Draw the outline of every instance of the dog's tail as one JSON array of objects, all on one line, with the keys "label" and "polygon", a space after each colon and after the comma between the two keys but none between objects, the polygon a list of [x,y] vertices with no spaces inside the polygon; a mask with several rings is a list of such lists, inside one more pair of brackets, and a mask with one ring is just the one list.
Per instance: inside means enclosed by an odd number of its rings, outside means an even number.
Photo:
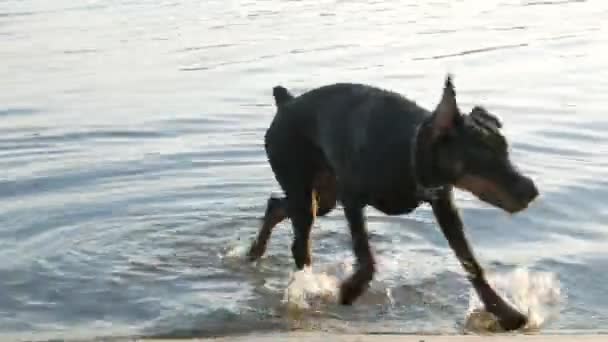
[{"label": "dog's tail", "polygon": [[274,96],[276,106],[279,107],[283,106],[285,103],[293,99],[294,97],[285,87],[278,85],[273,88],[273,98]]}]

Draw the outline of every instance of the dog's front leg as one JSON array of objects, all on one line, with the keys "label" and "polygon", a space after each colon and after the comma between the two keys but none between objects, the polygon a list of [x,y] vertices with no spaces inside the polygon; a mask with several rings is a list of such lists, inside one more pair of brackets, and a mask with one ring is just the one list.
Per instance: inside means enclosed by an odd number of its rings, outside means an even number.
[{"label": "dog's front leg", "polygon": [[488,283],[484,275],[484,271],[477,261],[469,245],[463,230],[463,224],[459,214],[453,202],[451,191],[446,191],[441,197],[432,203],[433,212],[450,246],[456,255],[459,261],[467,273],[468,277],[482,301],[486,309],[497,317],[500,325],[506,330],[514,330],[522,327],[527,323],[527,318],[504,301]]}]

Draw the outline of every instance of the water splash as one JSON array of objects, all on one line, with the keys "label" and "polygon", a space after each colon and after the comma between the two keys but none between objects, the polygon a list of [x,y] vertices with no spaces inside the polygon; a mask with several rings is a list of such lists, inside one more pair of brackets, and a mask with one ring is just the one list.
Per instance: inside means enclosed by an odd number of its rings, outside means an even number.
[{"label": "water splash", "polygon": [[289,282],[284,294],[283,302],[289,309],[297,311],[312,309],[324,304],[335,304],[338,300],[340,283],[352,272],[352,264],[345,262],[330,265],[318,272],[313,272],[312,267],[306,267],[302,270],[296,271],[291,274]]},{"label": "water splash", "polygon": [[[528,322],[523,330],[530,331],[537,330],[550,321],[557,317],[563,300],[559,281],[554,273],[546,272],[531,272],[524,268],[519,268],[509,273],[488,275],[488,282],[506,301],[528,317]],[[500,330],[496,317],[485,310],[475,291],[472,288],[469,297],[469,306],[466,316],[466,329],[481,332],[494,332]]]},{"label": "water splash", "polygon": [[232,243],[232,245],[228,247],[224,254],[225,257],[231,259],[242,259],[246,257],[250,246],[250,242],[241,240],[237,240],[236,242]]}]

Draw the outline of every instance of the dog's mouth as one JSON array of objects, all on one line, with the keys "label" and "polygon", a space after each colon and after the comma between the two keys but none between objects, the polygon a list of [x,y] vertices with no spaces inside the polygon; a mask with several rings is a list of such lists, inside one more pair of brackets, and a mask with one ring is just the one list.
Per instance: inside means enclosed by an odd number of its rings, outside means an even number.
[{"label": "dog's mouth", "polygon": [[497,196],[491,193],[481,193],[483,194],[476,195],[479,199],[494,206],[502,209],[510,214],[514,214],[522,211],[528,208],[531,201],[518,201],[514,198],[506,196]]},{"label": "dog's mouth", "polygon": [[484,202],[488,203],[509,213],[514,214],[526,210],[539,194],[533,182],[526,178],[522,178],[522,180],[518,185],[506,190],[494,183],[481,177],[467,175],[462,177],[459,181],[455,183],[456,187],[474,194],[477,198]]}]

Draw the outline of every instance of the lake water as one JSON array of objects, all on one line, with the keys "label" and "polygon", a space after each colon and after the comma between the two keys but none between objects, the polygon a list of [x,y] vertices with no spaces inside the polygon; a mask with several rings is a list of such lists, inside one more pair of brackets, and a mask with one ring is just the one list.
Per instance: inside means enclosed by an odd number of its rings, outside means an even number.
[{"label": "lake water", "polygon": [[538,183],[542,196],[528,211],[511,217],[460,192],[456,195],[472,245],[493,279],[516,304],[535,318],[531,330],[541,333],[608,332],[608,161],[607,108],[608,78],[608,3],[604,1],[531,0],[449,1],[328,0],[316,1],[243,0],[173,1],[132,0],[128,1],[1,0],[0,13],[0,337],[26,339],[145,335],[204,336],[292,329],[357,332],[428,333],[461,333],[468,323],[467,313],[477,307],[466,279],[426,205],[409,216],[387,217],[369,209],[369,227],[380,270],[369,292],[350,309],[333,304],[336,283],[353,267],[350,237],[340,209],[317,221],[314,231],[314,269],[294,274],[290,250],[291,228],[287,221],[276,228],[266,257],[254,266],[244,261],[241,254],[255,234],[269,194],[278,190],[263,151],[263,134],[275,112],[270,88],[279,83],[296,93],[339,80],[368,83],[398,91],[431,109],[438,100],[446,71],[454,74],[460,106],[467,110],[479,102],[503,119],[515,162]]}]

